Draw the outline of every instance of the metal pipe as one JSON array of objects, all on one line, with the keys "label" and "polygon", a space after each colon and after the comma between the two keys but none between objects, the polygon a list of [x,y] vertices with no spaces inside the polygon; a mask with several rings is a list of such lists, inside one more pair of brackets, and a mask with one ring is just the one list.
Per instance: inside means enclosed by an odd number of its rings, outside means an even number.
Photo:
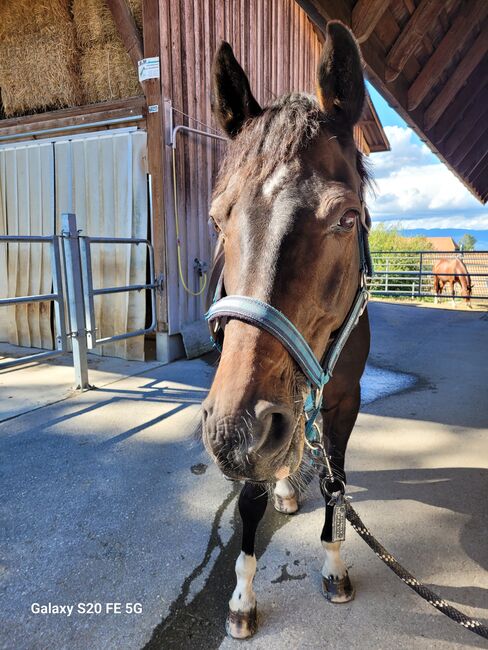
[{"label": "metal pipe", "polygon": [[[424,272],[424,270],[421,274],[423,278],[423,276],[429,276],[440,275],[448,277],[469,277],[473,278],[480,277],[488,277],[488,273],[444,273]],[[394,270],[384,271],[378,271],[374,270],[374,275],[405,276],[418,276],[420,272],[416,271],[398,271]]]},{"label": "metal pipe", "polygon": [[80,255],[79,238],[75,214],[63,213],[62,218],[63,245],[65,254],[67,277],[67,296],[68,300],[73,353],[73,359],[75,370],[76,387],[82,390],[90,388],[88,377],[87,350],[86,330],[83,300],[82,275]]},{"label": "metal pipe", "polygon": [[0,361],[0,371],[8,368],[30,363],[57,356],[64,353],[62,350],[51,350],[53,351],[48,351],[25,356],[21,358],[5,361]]},{"label": "metal pipe", "polygon": [[0,242],[13,243],[21,242],[34,243],[48,243],[53,241],[53,236],[29,236],[7,235],[0,235]]},{"label": "metal pipe", "polygon": [[[406,296],[411,297],[411,292],[399,291],[384,291],[378,290],[370,290],[370,295],[381,295],[402,296]],[[456,294],[454,298],[464,299],[468,298],[472,300],[488,300],[488,296],[479,296],[473,294],[469,296],[464,296],[460,294]],[[451,298],[451,294],[442,294],[438,296],[434,293],[422,293],[417,295],[420,297],[436,297]]]},{"label": "metal pipe", "polygon": [[55,326],[56,348],[63,352],[67,350],[66,328],[66,324],[64,306],[64,301],[62,297],[63,285],[60,252],[60,237],[54,236],[51,246],[51,256],[53,291],[59,296],[54,302],[54,314]]},{"label": "metal pipe", "polygon": [[113,287],[94,289],[92,291],[92,295],[94,296],[98,295],[111,294],[134,291],[140,291],[146,289],[155,289],[157,285],[153,283],[149,284],[130,285],[119,287]]},{"label": "metal pipe", "polygon": [[138,238],[120,238],[98,237],[90,237],[86,236],[88,237],[84,237],[89,243],[102,244],[106,243],[117,244],[145,244],[149,246],[151,245],[148,239]]},{"label": "metal pipe", "polygon": [[144,116],[140,114],[133,116],[128,116],[120,118],[115,118],[88,123],[43,129],[25,132],[2,136],[0,136],[0,142],[15,139],[40,136],[75,130],[88,129],[94,127],[113,125],[126,122],[142,120]]},{"label": "metal pipe", "polygon": [[58,294],[40,294],[42,295],[27,296],[11,298],[0,299],[0,306],[4,305],[26,303],[45,302],[43,301],[59,300],[60,298]]},{"label": "metal pipe", "polygon": [[173,149],[176,149],[176,137],[179,131],[183,131],[205,136],[215,139],[221,140],[227,142],[228,138],[220,135],[194,128],[183,125],[179,125],[173,128],[172,135],[171,134],[172,140],[171,145]]}]

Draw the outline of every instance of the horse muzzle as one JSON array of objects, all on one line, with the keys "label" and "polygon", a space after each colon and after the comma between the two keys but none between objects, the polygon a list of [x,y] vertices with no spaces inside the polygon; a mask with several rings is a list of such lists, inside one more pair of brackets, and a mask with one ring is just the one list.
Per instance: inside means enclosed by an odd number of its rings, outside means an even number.
[{"label": "horse muzzle", "polygon": [[295,448],[298,427],[297,417],[289,407],[259,399],[254,406],[240,409],[236,414],[220,414],[209,397],[203,404],[203,442],[225,476],[233,480],[270,481],[283,476],[287,468],[292,471],[289,459],[297,456]]}]

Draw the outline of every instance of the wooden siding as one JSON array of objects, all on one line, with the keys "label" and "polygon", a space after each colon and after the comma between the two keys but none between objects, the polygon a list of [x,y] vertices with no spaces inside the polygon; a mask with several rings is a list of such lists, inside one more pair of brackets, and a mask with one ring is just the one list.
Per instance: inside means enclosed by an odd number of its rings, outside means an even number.
[{"label": "wooden siding", "polygon": [[[261,104],[269,103],[273,98],[290,91],[314,92],[315,73],[321,49],[321,44],[312,24],[302,9],[292,0],[210,0],[204,3],[199,0],[161,0],[161,68],[163,96],[172,100],[174,123],[217,132],[217,126],[210,113],[210,74],[212,58],[221,40],[228,41],[249,77],[253,93]],[[210,264],[212,256],[212,237],[208,229],[208,210],[212,187],[221,153],[226,144],[198,135],[180,133],[178,137],[177,162],[179,221],[185,281],[192,290],[198,290],[199,280],[194,268],[195,257]],[[167,184],[165,195],[169,305],[169,332],[178,333],[183,325],[203,317],[204,296],[194,297],[186,293],[178,277],[172,179],[170,174],[166,174]],[[165,166],[171,169],[171,148],[166,146]]]}]

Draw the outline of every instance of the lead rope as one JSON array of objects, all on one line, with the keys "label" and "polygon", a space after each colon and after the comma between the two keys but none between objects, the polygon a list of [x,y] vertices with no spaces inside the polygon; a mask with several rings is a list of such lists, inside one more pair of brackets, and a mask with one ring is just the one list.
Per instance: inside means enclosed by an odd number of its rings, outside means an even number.
[{"label": "lead rope", "polygon": [[359,516],[350,503],[346,501],[346,517],[353,528],[381,560],[407,585],[431,605],[438,610],[465,628],[475,633],[484,638],[488,639],[488,627],[484,625],[479,621],[468,617],[460,611],[446,602],[430,589],[421,583],[396,560],[376,539],[364,524]]},{"label": "lead rope", "polygon": [[[459,624],[482,637],[488,639],[488,627],[484,625],[478,620],[470,618],[448,603],[419,581],[396,560],[378,541],[365,525],[349,501],[351,497],[344,497],[345,485],[343,481],[335,478],[329,456],[325,449],[318,426],[314,421],[313,430],[316,435],[314,439],[306,441],[314,456],[323,455],[326,470],[326,474],[323,480],[324,484],[337,482],[341,484],[342,502],[345,507],[345,515],[352,527],[381,560],[407,585],[431,605],[439,611]],[[331,496],[326,490],[326,495]]]}]

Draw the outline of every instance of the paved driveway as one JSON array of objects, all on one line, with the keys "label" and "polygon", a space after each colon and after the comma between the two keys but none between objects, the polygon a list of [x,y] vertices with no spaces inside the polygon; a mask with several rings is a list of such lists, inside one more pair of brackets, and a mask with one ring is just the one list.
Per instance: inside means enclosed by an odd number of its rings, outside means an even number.
[{"label": "paved driveway", "polygon": [[[122,649],[237,648],[240,643],[225,638],[223,628],[227,601],[234,585],[233,564],[240,547],[235,506],[236,487],[223,480],[193,436],[199,420],[199,405],[213,377],[212,364],[199,359],[152,368],[90,392],[20,415],[0,424],[0,647],[11,649]],[[488,620],[486,531],[487,447],[487,318],[485,314],[427,309],[372,303],[373,346],[364,394],[367,399],[350,444],[347,463],[350,486],[358,512],[382,542],[418,577],[468,614]],[[436,612],[400,582],[349,527],[345,556],[358,591],[354,603],[331,607],[320,594],[322,502],[316,485],[312,487],[298,516],[286,517],[269,508],[258,536],[259,569],[255,583],[260,613],[260,632],[245,648],[408,649],[486,647],[486,643]],[[51,607],[51,613],[32,613],[33,603]],[[57,614],[51,606],[73,607]]]}]

